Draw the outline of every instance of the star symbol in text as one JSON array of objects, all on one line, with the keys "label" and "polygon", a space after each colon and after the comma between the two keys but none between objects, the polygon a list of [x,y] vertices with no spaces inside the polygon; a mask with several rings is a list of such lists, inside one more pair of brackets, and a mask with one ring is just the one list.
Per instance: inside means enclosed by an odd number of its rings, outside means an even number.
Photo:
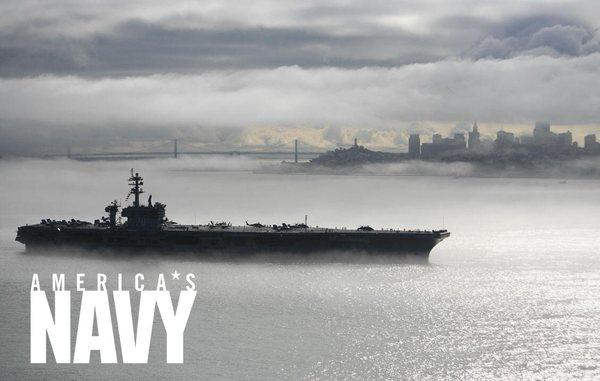
[{"label": "star symbol in text", "polygon": [[178,271],[176,269],[171,275],[173,280],[179,280],[180,273],[176,272]]}]

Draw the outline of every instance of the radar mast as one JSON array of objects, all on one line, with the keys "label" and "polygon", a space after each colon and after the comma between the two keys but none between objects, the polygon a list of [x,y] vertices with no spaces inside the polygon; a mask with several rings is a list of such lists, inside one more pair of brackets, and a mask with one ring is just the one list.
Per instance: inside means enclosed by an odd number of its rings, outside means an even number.
[{"label": "radar mast", "polygon": [[143,179],[136,171],[135,175],[132,167],[131,171],[131,175],[128,181],[129,181],[129,185],[132,186],[128,195],[127,198],[129,198],[129,196],[133,194],[134,196],[134,202],[133,206],[135,207],[139,207],[139,195],[144,192],[142,188],[141,187],[143,184]]}]

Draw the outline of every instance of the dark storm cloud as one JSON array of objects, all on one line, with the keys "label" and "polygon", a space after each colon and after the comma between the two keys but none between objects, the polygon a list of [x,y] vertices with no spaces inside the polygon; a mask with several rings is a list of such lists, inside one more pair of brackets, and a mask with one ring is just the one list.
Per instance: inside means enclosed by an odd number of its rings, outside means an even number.
[{"label": "dark storm cloud", "polygon": [[435,62],[452,57],[487,58],[506,59],[520,54],[577,55],[589,54],[598,50],[598,39],[582,5],[577,13],[552,5],[524,2],[511,13],[499,2],[476,3],[472,2],[451,6],[447,2],[429,1],[414,2],[398,1],[346,1],[342,3],[307,2],[300,5],[266,1],[255,5],[239,4],[228,8],[219,2],[202,7],[182,10],[176,5],[171,8],[157,3],[141,7],[120,3],[100,3],[85,7],[68,1],[56,1],[55,7],[46,11],[34,2],[23,1],[2,6],[5,16],[0,18],[0,76],[15,77],[45,74],[99,76],[124,76],[160,73],[199,73],[205,70],[225,69],[274,68],[282,66],[359,68],[373,66],[392,67],[415,63]]},{"label": "dark storm cloud", "polygon": [[72,38],[40,42],[26,38],[0,47],[0,76],[21,76],[47,73],[93,75],[141,75],[166,72],[191,73],[209,69],[235,69],[264,68],[295,65],[306,67],[334,66],[338,67],[393,66],[439,60],[445,56],[438,51],[451,42],[387,28],[371,29],[372,34],[356,33],[345,35],[335,35],[326,31],[295,28],[266,28],[262,27],[222,29],[174,29],[138,21],[128,21],[118,26],[111,34],[87,37],[82,39]]},{"label": "dark storm cloud", "polygon": [[590,26],[578,19],[552,15],[538,15],[538,16],[522,18],[500,22],[492,23],[483,28],[487,30],[486,36],[468,50],[465,55],[475,59],[486,58],[505,59],[521,55],[579,56],[591,54],[600,51],[599,41],[600,35],[598,30],[594,30]]}]

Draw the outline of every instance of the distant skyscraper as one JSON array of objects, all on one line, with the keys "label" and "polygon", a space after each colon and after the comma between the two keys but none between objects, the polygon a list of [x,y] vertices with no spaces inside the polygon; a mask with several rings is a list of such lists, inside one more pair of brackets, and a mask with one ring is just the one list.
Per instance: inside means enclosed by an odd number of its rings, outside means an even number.
[{"label": "distant skyscraper", "polygon": [[533,133],[533,143],[536,145],[547,146],[556,144],[556,134],[550,131],[550,123],[546,122],[536,122]]},{"label": "distant skyscraper", "polygon": [[475,151],[479,149],[481,145],[480,134],[478,130],[478,126],[476,122],[475,122],[473,126],[473,128],[472,132],[469,132],[468,141],[468,150],[471,151]]},{"label": "distant skyscraper", "polygon": [[585,136],[584,141],[584,150],[588,152],[592,152],[596,150],[598,144],[596,140],[596,135],[594,134],[590,134]]},{"label": "distant skyscraper", "polygon": [[537,134],[541,134],[550,132],[550,123],[545,121],[541,122],[539,121],[535,123],[534,132],[534,136]]},{"label": "distant skyscraper", "polygon": [[[448,144],[455,145],[457,149],[466,150],[467,148],[467,144],[464,133],[455,133],[453,138],[446,142],[446,144]],[[444,139],[447,140],[449,139]]]},{"label": "distant skyscraper", "polygon": [[421,149],[420,138],[419,134],[411,134],[409,138],[409,156],[412,158],[419,158],[421,154]]},{"label": "distant skyscraper", "polygon": [[513,146],[515,142],[515,137],[513,133],[507,132],[501,130],[497,132],[496,147],[500,149],[502,149]]},{"label": "distant skyscraper", "polygon": [[557,136],[557,143],[558,149],[563,150],[567,150],[571,148],[573,143],[572,134],[570,131],[568,131],[564,133],[559,133]]}]

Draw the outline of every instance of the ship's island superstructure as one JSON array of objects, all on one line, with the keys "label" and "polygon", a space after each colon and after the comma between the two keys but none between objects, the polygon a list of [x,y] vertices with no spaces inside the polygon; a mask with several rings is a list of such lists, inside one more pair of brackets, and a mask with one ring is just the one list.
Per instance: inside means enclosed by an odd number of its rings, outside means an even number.
[{"label": "ship's island superstructure", "polygon": [[124,249],[133,251],[193,252],[202,254],[233,256],[251,253],[296,253],[300,254],[330,252],[359,252],[371,254],[405,255],[410,254],[426,259],[432,248],[451,234],[446,230],[376,230],[368,226],[362,226],[356,229],[310,227],[306,223],[273,225],[246,222],[246,226],[233,226],[229,223],[222,222],[203,225],[181,225],[167,219],[165,212],[166,205],[158,202],[152,203],[152,195],[149,196],[147,205],[140,204],[143,181],[142,176],[132,171],[129,181],[131,188],[127,198],[133,195],[133,204],[122,209],[121,216],[127,219],[123,224],[117,217],[120,206],[116,200],[104,208],[108,215],[91,223],[74,219],[61,221],[44,219],[38,224],[19,227],[16,239],[29,249],[70,246],[98,249]]}]

